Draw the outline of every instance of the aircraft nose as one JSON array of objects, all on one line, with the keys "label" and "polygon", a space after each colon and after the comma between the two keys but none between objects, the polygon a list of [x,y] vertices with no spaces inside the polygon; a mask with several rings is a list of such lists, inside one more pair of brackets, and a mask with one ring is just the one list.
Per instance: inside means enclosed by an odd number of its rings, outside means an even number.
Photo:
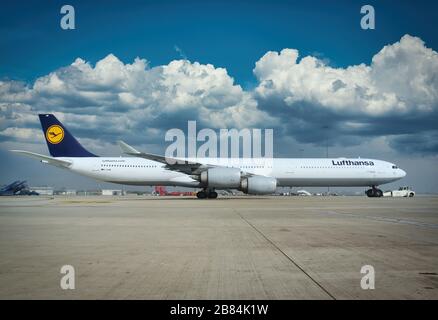
[{"label": "aircraft nose", "polygon": [[406,176],[406,172],[404,170],[400,169],[399,168],[400,172],[400,176],[403,177],[405,177]]}]

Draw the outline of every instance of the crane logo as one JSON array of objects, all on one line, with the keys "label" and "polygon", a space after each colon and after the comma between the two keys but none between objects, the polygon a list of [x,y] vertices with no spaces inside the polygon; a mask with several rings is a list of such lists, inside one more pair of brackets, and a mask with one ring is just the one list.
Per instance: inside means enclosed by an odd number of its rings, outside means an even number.
[{"label": "crane logo", "polygon": [[64,130],[61,126],[57,125],[53,125],[49,127],[46,132],[46,139],[52,144],[57,144],[61,142],[63,140],[64,136]]}]

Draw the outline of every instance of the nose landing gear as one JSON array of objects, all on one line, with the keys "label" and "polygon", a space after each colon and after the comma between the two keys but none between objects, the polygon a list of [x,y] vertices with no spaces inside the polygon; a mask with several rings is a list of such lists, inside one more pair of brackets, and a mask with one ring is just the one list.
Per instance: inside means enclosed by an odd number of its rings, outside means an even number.
[{"label": "nose landing gear", "polygon": [[204,199],[208,198],[213,199],[217,198],[218,196],[217,192],[214,191],[214,189],[209,189],[205,188],[201,191],[197,192],[197,194],[196,194],[198,199]]},{"label": "nose landing gear", "polygon": [[373,185],[371,189],[369,189],[365,192],[368,197],[382,197],[383,195],[383,191],[379,189],[374,186]]}]

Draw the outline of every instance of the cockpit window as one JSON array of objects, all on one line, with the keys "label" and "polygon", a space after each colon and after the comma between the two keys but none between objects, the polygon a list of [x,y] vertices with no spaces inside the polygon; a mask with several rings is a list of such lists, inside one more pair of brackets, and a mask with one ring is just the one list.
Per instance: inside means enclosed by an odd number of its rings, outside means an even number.
[{"label": "cockpit window", "polygon": [[398,169],[398,167],[394,165],[393,164],[392,169]]}]

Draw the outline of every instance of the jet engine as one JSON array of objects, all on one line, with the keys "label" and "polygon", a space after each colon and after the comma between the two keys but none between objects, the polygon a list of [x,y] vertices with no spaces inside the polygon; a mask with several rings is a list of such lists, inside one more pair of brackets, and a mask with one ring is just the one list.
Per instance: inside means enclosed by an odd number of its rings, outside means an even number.
[{"label": "jet engine", "polygon": [[271,194],[275,192],[277,186],[277,182],[275,178],[259,176],[253,176],[242,179],[241,184],[241,189],[244,193],[251,194]]},{"label": "jet engine", "polygon": [[200,181],[209,187],[218,188],[239,188],[241,181],[241,173],[240,169],[234,168],[222,168],[212,168],[202,172],[200,176]]}]

